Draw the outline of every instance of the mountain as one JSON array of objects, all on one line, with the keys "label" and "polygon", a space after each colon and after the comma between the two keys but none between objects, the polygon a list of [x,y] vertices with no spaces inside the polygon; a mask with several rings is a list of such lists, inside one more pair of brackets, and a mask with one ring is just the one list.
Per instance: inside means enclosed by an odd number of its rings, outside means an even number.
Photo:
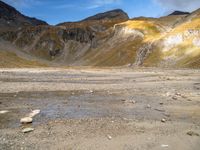
[{"label": "mountain", "polygon": [[16,9],[1,1],[0,2],[0,26],[1,30],[10,29],[15,29],[19,27],[28,26],[47,25],[47,23],[43,21],[39,20],[35,18],[31,18],[24,15],[17,11]]},{"label": "mountain", "polygon": [[102,28],[103,31],[103,28],[107,29],[115,24],[129,20],[128,14],[123,11],[124,10],[119,9],[115,9],[115,10],[108,11],[103,13],[100,13],[95,15],[82,20],[83,21],[75,22],[66,22],[58,24],[57,26],[65,26],[68,28],[74,27],[72,28],[79,27],[98,26],[98,28]]},{"label": "mountain", "polygon": [[87,18],[82,21],[98,20],[106,20],[104,19],[111,20],[128,20],[129,18],[127,14],[127,12],[126,14],[123,10],[119,9],[116,9],[114,10],[102,13],[97,14],[93,16]]},{"label": "mountain", "polygon": [[169,16],[176,15],[189,15],[191,13],[187,12],[177,11],[174,11],[174,12],[169,15]]},{"label": "mountain", "polygon": [[[72,66],[124,66],[126,65],[152,67],[179,67],[200,68],[200,9],[188,14],[184,13],[174,13],[173,15],[165,16],[158,18],[146,18],[144,17],[129,19],[127,14],[121,10],[117,9],[92,16],[77,22],[67,22],[61,23],[55,26],[31,24],[27,26],[20,26],[20,29],[12,31],[0,32],[0,49],[4,50],[3,56],[9,57],[12,52],[21,58],[30,60],[34,59],[34,61],[45,63],[45,65]],[[8,55],[4,54],[9,51]],[[5,59],[8,60],[15,60],[13,59]],[[9,15],[12,14],[10,11]]]}]

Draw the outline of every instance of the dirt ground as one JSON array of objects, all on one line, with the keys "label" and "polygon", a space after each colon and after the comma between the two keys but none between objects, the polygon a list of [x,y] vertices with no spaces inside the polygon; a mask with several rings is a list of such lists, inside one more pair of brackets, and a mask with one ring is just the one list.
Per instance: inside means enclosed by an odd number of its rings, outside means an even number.
[{"label": "dirt ground", "polygon": [[[200,150],[200,70],[164,70],[152,68],[146,69],[61,69],[50,68],[46,69],[42,68],[38,69],[0,69],[0,149],[5,150],[15,149],[18,150],[46,149],[53,150],[130,150]],[[19,120],[35,109],[41,109],[40,114],[33,118],[33,123],[28,125],[21,125]],[[27,127],[31,127],[35,130],[26,134],[21,131]],[[194,134],[188,135],[189,130]]]}]

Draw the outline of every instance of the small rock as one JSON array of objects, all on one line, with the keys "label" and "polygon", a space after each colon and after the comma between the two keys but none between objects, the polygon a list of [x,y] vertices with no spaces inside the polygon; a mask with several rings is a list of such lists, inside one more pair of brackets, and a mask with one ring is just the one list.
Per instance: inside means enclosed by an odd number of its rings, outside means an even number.
[{"label": "small rock", "polygon": [[150,110],[151,106],[150,103],[149,105],[148,103],[147,108],[149,108]]},{"label": "small rock", "polygon": [[95,92],[92,90],[89,91],[91,94]]},{"label": "small rock", "polygon": [[125,103],[130,103],[135,104],[137,102],[133,100],[121,100]]},{"label": "small rock", "polygon": [[161,112],[165,112],[165,110],[163,109],[155,108],[154,110]]},{"label": "small rock", "polygon": [[200,136],[199,134],[193,131],[189,131],[188,130],[187,135],[192,136]]},{"label": "small rock", "polygon": [[175,96],[172,97],[173,100],[177,100],[178,98]]},{"label": "small rock", "polygon": [[26,118],[21,118],[20,122],[23,124],[25,124],[32,123],[33,119],[30,117],[24,117]]},{"label": "small rock", "polygon": [[166,148],[170,146],[168,145],[162,144],[161,146],[162,148]]},{"label": "small rock", "polygon": [[31,119],[32,118],[41,112],[40,111],[39,109],[38,110],[34,110],[28,115]]},{"label": "small rock", "polygon": [[113,138],[109,135],[107,135],[107,138],[110,140]]},{"label": "small rock", "polygon": [[0,110],[0,114],[4,114],[10,112],[7,110],[2,110],[1,112]]},{"label": "small rock", "polygon": [[166,122],[166,119],[162,118],[164,119],[161,119],[161,122],[164,123]]},{"label": "small rock", "polygon": [[134,104],[137,102],[133,100],[129,101]]},{"label": "small rock", "polygon": [[177,92],[174,94],[177,96],[182,96],[181,93]]},{"label": "small rock", "polygon": [[24,133],[26,133],[34,131],[34,128],[26,128],[21,131]]},{"label": "small rock", "polygon": [[158,104],[162,105],[165,103],[161,102]]},{"label": "small rock", "polygon": [[171,96],[171,94],[172,93],[168,92],[166,94],[167,97]]}]

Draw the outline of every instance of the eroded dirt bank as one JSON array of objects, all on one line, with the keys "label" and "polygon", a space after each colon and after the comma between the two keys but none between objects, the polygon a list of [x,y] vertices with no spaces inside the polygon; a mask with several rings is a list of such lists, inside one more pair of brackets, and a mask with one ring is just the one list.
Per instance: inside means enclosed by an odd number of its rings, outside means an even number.
[{"label": "eroded dirt bank", "polygon": [[[0,111],[9,111],[0,114],[0,149],[78,149],[83,150],[93,149],[146,150],[160,150],[164,149],[175,150],[199,150],[200,146],[200,113],[200,70],[171,70],[149,69],[83,69],[42,69],[0,69]],[[32,125],[20,125],[20,118],[24,117],[34,109],[41,109],[40,114],[34,117]],[[24,134],[21,130],[27,127],[33,127],[34,131]],[[188,135],[189,130],[196,134]]]}]

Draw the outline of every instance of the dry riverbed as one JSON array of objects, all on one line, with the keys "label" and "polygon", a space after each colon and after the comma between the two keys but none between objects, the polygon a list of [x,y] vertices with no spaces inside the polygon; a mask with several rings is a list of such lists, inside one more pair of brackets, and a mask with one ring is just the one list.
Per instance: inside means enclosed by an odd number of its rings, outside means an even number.
[{"label": "dry riverbed", "polygon": [[[38,149],[95,150],[164,150],[200,150],[200,70],[172,70],[148,69],[59,69],[51,68],[47,69],[41,68],[39,69],[0,69],[0,149],[4,150],[17,149]],[[28,124],[21,124],[19,120],[29,114],[34,110],[40,110],[37,115],[33,117],[32,123]],[[32,130],[26,133],[21,132],[27,128]]]}]

